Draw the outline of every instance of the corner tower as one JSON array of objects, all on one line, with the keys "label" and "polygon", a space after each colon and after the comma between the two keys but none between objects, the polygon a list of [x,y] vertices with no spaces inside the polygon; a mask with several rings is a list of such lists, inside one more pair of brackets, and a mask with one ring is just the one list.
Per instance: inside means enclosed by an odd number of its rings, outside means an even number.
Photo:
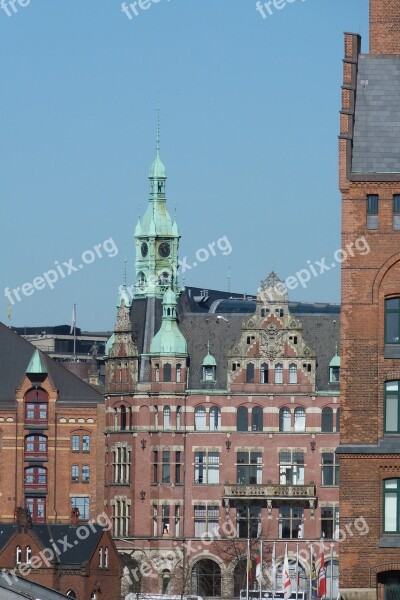
[{"label": "corner tower", "polygon": [[178,267],[178,247],[180,238],[176,221],[171,218],[166,205],[166,169],[160,157],[160,121],[158,108],[157,130],[156,157],[150,169],[149,175],[150,185],[150,193],[148,206],[143,218],[138,221],[135,232],[136,259],[135,264],[135,297],[157,297],[161,298],[169,288],[178,293],[177,271]]}]

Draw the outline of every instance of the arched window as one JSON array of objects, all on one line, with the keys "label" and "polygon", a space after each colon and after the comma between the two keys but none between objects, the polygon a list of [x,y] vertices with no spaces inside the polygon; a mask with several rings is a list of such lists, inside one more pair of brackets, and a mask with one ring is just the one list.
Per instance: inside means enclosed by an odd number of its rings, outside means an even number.
[{"label": "arched window", "polygon": [[162,572],[162,589],[161,593],[164,594],[168,594],[170,586],[171,577],[171,573],[168,569],[164,569]]},{"label": "arched window", "polygon": [[104,568],[109,568],[109,549],[107,548],[105,548],[104,553]]},{"label": "arched window", "polygon": [[170,428],[170,421],[171,411],[170,406],[165,406],[163,412],[164,426],[164,430],[169,430]]},{"label": "arched window", "polygon": [[26,549],[26,558],[25,562],[28,564],[30,564],[32,556],[32,551],[30,546],[27,546]]},{"label": "arched window", "polygon": [[142,289],[145,288],[146,284],[146,277],[144,273],[143,272],[139,272],[137,278],[137,286]]},{"label": "arched window", "polygon": [[103,568],[103,549],[101,546],[99,549],[99,568]]},{"label": "arched window", "polygon": [[172,378],[171,369],[171,364],[167,363],[163,365],[163,381],[166,382],[171,382]]},{"label": "arched window", "polygon": [[275,383],[283,383],[283,366],[281,363],[277,363],[276,365],[275,363]]},{"label": "arched window", "polygon": [[246,407],[242,406],[238,408],[237,415],[237,431],[248,431],[248,410]]},{"label": "arched window", "polygon": [[158,408],[156,405],[154,408],[154,424],[155,430],[158,430],[159,428],[159,421]]},{"label": "arched window", "polygon": [[214,560],[208,559],[202,559],[194,565],[192,572],[192,593],[200,596],[204,598],[207,597],[217,597],[221,596],[221,570],[219,565]]},{"label": "arched window", "polygon": [[221,411],[219,407],[215,406],[213,406],[210,411],[210,431],[220,430],[221,428]]},{"label": "arched window", "polygon": [[199,406],[195,408],[195,430],[198,431],[202,431],[206,430],[206,411],[204,407],[203,406]]},{"label": "arched window", "polygon": [[25,421],[28,423],[39,424],[47,422],[48,418],[48,395],[46,391],[40,388],[36,388],[28,391],[25,397]]},{"label": "arched window", "polygon": [[178,363],[176,366],[176,382],[179,383],[181,382],[181,364]]},{"label": "arched window", "polygon": [[252,363],[248,363],[246,367],[246,383],[254,383],[254,364]]},{"label": "arched window", "polygon": [[179,430],[181,429],[181,406],[177,406],[176,411],[176,429]]},{"label": "arched window", "polygon": [[68,590],[66,595],[71,598],[76,600],[77,597],[75,592],[72,590]]},{"label": "arched window", "polygon": [[120,409],[121,413],[121,431],[125,431],[126,429],[126,408],[123,404]]},{"label": "arched window", "polygon": [[340,432],[340,412],[341,414],[340,408],[338,408],[336,414],[336,432]]},{"label": "arched window", "polygon": [[279,412],[279,431],[282,432],[287,432],[291,430],[291,416],[290,409],[286,407],[282,407]]},{"label": "arched window", "polygon": [[325,407],[322,409],[321,422],[321,431],[324,432],[333,432],[333,409],[330,407]]},{"label": "arched window", "polygon": [[33,489],[43,488],[47,486],[47,469],[42,467],[29,467],[25,469],[25,487]]},{"label": "arched window", "polygon": [[304,432],[306,428],[306,412],[304,408],[302,407],[297,407],[294,412],[294,428],[296,432]]},{"label": "arched window", "polygon": [[117,408],[114,408],[114,430],[118,430],[118,412]]},{"label": "arched window", "polygon": [[267,363],[263,363],[261,366],[261,380],[260,380],[262,384],[267,384],[268,382],[269,371],[268,370],[268,365]]},{"label": "arched window", "polygon": [[156,364],[155,367],[155,381],[158,382],[160,381],[160,369],[159,364]]},{"label": "arched window", "polygon": [[257,406],[255,406],[252,410],[252,431],[262,432],[263,430],[263,412],[261,407]]},{"label": "arched window", "polygon": [[289,383],[292,384],[296,384],[297,382],[297,365],[293,363],[292,362],[289,366]]},{"label": "arched window", "polygon": [[16,549],[16,564],[18,565],[22,563],[22,550],[20,546],[17,546]]}]

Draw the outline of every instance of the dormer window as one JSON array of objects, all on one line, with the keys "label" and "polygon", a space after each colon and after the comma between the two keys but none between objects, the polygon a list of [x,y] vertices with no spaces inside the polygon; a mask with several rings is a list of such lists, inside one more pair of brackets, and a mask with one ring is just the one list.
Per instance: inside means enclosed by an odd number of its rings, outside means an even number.
[{"label": "dormer window", "polygon": [[203,366],[203,381],[215,381],[215,367],[213,366]]},{"label": "dormer window", "polygon": [[208,350],[207,354],[204,359],[202,365],[202,375],[203,381],[216,381],[216,361],[214,357],[210,353],[210,345],[209,341],[207,346]]}]

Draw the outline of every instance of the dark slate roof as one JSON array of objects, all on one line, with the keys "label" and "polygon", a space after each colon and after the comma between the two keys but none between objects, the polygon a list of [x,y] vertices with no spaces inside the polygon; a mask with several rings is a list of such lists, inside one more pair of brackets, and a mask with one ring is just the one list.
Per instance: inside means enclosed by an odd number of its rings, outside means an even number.
[{"label": "dark slate roof", "polygon": [[14,577],[9,576],[9,578],[12,582],[12,585],[9,584],[3,572],[0,572],[0,596],[1,600],[9,600],[26,599],[35,600],[39,598],[42,600],[64,600],[67,596],[44,586],[38,584],[19,577],[15,579]]},{"label": "dark slate roof", "polygon": [[400,56],[365,56],[361,55],[359,59],[357,83],[353,145],[352,172],[357,173],[400,173]]},{"label": "dark slate roof", "polygon": [[[186,288],[179,297],[179,328],[187,340],[190,363],[189,370],[189,389],[225,390],[227,386],[227,355],[229,348],[240,338],[242,322],[255,312],[255,297],[247,296],[214,290],[203,290],[199,288]],[[329,364],[335,353],[336,345],[339,341],[340,321],[340,306],[331,304],[290,302],[289,311],[303,323],[305,340],[317,353],[317,366],[316,384],[317,390],[335,390],[334,386],[329,386]],[[146,316],[147,300],[133,300],[131,314],[133,326],[133,339],[138,345],[138,353],[147,352],[144,348],[144,324],[152,320]],[[207,353],[207,345],[210,341],[210,352],[217,361],[217,378],[215,382],[202,382],[202,363]],[[161,300],[157,299],[155,303],[154,326],[155,333],[159,330],[161,323]],[[220,311],[219,307],[233,304],[233,312]],[[222,320],[217,321],[217,314],[223,314],[230,324]]]},{"label": "dark slate roof", "polygon": [[[78,527],[68,524],[35,524],[32,528],[28,530],[38,541],[43,548],[52,548],[51,541],[63,540],[67,541],[71,548],[65,548],[65,543],[59,543],[58,546],[60,553],[58,559],[62,566],[69,566],[84,565],[90,560],[97,545],[104,531],[103,527],[93,524],[89,526],[80,524]],[[0,548],[3,548],[10,538],[17,533],[17,524],[4,524],[0,523]],[[77,530],[82,525],[90,532],[86,539],[81,539],[84,532],[80,532],[81,538],[77,538]]]},{"label": "dark slate roof", "polygon": [[[0,323],[0,404],[15,405],[15,391],[21,384],[32,355],[37,348],[15,333],[2,323]],[[62,363],[58,363],[42,352],[41,356],[53,385],[59,390],[58,402],[73,405],[97,404],[104,401],[102,395],[63,367]]]}]

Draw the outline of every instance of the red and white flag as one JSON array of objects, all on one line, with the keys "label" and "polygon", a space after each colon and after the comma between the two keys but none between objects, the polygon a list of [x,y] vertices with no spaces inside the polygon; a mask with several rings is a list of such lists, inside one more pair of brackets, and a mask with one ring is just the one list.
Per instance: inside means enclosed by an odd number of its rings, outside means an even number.
[{"label": "red and white flag", "polygon": [[318,581],[318,598],[325,598],[326,596],[326,572],[324,560],[324,554],[322,554],[321,561],[321,565],[319,570]]},{"label": "red and white flag", "polygon": [[286,543],[285,551],[285,555],[283,568],[282,575],[282,584],[284,595],[284,599],[287,600],[289,599],[292,593],[292,589],[290,576],[288,558],[287,545]]}]

